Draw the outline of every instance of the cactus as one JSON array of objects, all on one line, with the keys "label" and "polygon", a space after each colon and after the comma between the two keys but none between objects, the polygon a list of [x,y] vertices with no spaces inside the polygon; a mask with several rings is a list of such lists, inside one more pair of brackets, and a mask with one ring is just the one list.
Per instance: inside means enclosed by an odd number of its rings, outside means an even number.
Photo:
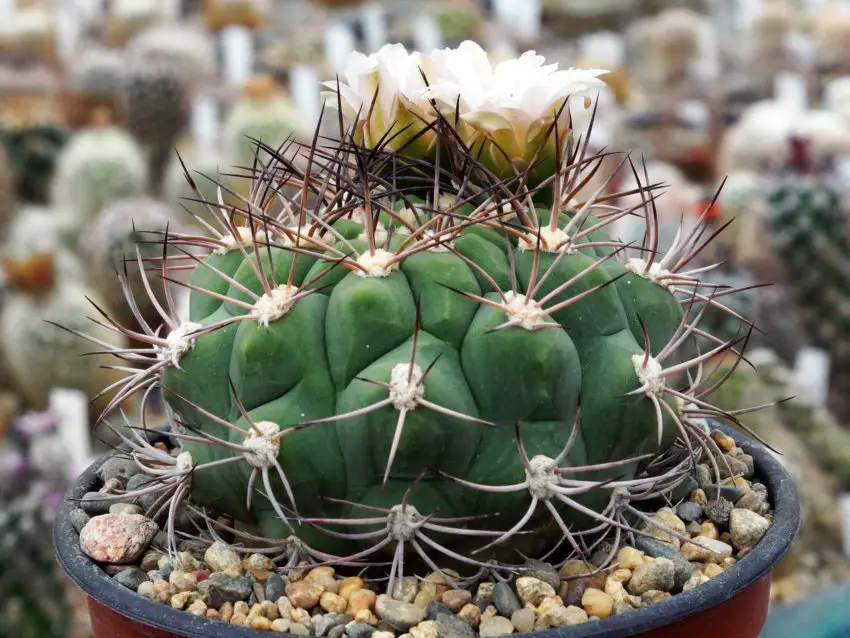
[{"label": "cactus", "polygon": [[[251,168],[255,154],[257,140],[272,149],[276,149],[292,135],[300,133],[303,125],[298,112],[280,85],[270,76],[256,76],[247,82],[240,97],[230,110],[224,123],[224,143],[226,156],[231,165]],[[260,161],[268,161],[268,153],[259,154]]]},{"label": "cactus", "polygon": [[163,174],[175,142],[188,123],[189,112],[187,80],[173,61],[151,58],[134,59],[126,70],[125,85],[122,92],[122,108],[126,127],[146,151],[154,193],[159,191]]},{"label": "cactus", "polygon": [[139,34],[129,42],[126,49],[129,55],[149,59],[159,59],[173,63],[184,78],[191,81],[196,81],[216,76],[217,64],[215,43],[208,32],[191,24],[180,22],[163,22],[154,25]]},{"label": "cactus", "polygon": [[[561,546],[566,554],[588,556],[606,536],[618,542],[643,514],[634,506],[641,499],[663,496],[680,483],[702,452],[712,453],[703,417],[724,416],[701,396],[717,379],[701,373],[701,363],[738,345],[695,331],[704,307],[724,307],[688,265],[704,246],[699,229],[683,233],[665,254],[657,250],[657,227],[650,213],[643,245],[627,245],[609,238],[607,227],[622,216],[646,213],[646,200],[624,210],[611,204],[626,193],[605,193],[604,186],[577,203],[573,197],[601,157],[562,142],[548,191],[528,188],[529,169],[513,180],[498,180],[447,127],[437,133],[458,162],[431,164],[391,152],[344,143],[290,144],[289,153],[257,171],[243,208],[220,207],[215,237],[177,234],[162,241],[205,250],[207,255],[151,263],[152,281],[193,264],[189,316],[181,316],[171,302],[160,309],[169,332],[123,330],[130,338],[151,344],[149,353],[114,351],[133,365],[114,401],[159,387],[172,417],[180,454],[164,455],[131,436],[126,439],[142,466],[156,462],[157,490],[172,500],[163,524],[175,546],[175,516],[186,498],[214,512],[226,512],[295,558],[366,565],[390,562],[389,590],[411,560],[452,561],[465,568],[502,569],[513,549],[534,556]],[[429,191],[428,199],[413,198],[393,186],[401,176]],[[297,189],[277,213],[266,213],[284,185]],[[696,334],[712,344],[696,356],[689,353]]]},{"label": "cactus", "polygon": [[90,47],[75,58],[68,71],[68,94],[65,106],[66,119],[72,126],[86,126],[92,124],[92,115],[100,109],[108,109],[111,119],[119,121],[119,99],[124,80],[125,58],[120,52],[103,47]]},{"label": "cactus", "polygon": [[54,209],[69,210],[76,216],[77,223],[81,226],[91,219],[109,203],[125,197],[142,194],[147,190],[149,172],[143,153],[132,137],[122,129],[108,125],[100,125],[77,131],[59,157],[52,187],[51,199]]},{"label": "cactus", "polygon": [[770,222],[773,250],[780,273],[797,308],[810,343],[829,352],[835,381],[846,383],[850,367],[850,339],[846,338],[850,325],[850,270],[847,265],[846,256],[850,250],[850,233],[837,184],[826,175],[809,172],[795,172],[781,179],[768,194],[771,210]]},{"label": "cactus", "polygon": [[269,12],[269,4],[267,0],[207,0],[204,5],[204,22],[207,29],[214,32],[220,31],[228,26],[235,25],[242,26],[252,29],[258,29]]},{"label": "cactus", "polygon": [[[86,265],[89,282],[108,306],[122,322],[132,321],[133,317],[127,310],[124,296],[120,287],[115,287],[115,273],[121,271],[126,272],[130,291],[138,303],[138,311],[150,323],[155,323],[157,317],[153,301],[146,296],[144,285],[138,272],[138,257],[147,260],[159,257],[162,251],[155,241],[170,229],[176,232],[180,227],[175,222],[173,211],[163,202],[144,196],[118,200],[107,206],[94,218],[85,237],[81,239],[82,250],[87,256]],[[162,304],[166,303],[163,290],[157,290],[156,300]]]}]

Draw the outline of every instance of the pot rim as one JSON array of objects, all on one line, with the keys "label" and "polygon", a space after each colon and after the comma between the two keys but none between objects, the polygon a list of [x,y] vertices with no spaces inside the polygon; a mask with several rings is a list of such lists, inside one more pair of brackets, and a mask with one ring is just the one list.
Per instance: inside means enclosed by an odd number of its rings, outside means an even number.
[{"label": "pot rim", "polygon": [[[787,553],[799,534],[801,523],[799,496],[790,474],[770,451],[723,424],[712,423],[712,427],[718,428],[733,437],[745,453],[752,455],[758,476],[766,486],[773,503],[774,521],[756,548],[739,561],[733,568],[689,591],[677,594],[667,600],[620,615],[566,628],[550,629],[533,633],[538,638],[602,638],[625,637],[670,626],[689,617],[717,606],[733,598],[765,577]],[[78,535],[70,521],[69,512],[97,480],[97,471],[108,459],[117,454],[117,450],[98,459],[80,475],[75,483],[66,493],[53,532],[55,549],[58,560],[74,583],[90,597],[133,621],[187,638],[205,638],[222,635],[250,638],[269,633],[196,616],[141,597],[113,580],[80,549]]]}]

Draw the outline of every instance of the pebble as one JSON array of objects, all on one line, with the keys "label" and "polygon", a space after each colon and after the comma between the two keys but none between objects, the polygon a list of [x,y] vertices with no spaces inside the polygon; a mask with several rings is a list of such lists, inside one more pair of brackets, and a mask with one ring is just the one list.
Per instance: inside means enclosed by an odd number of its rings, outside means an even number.
[{"label": "pebble", "polygon": [[180,571],[173,571],[168,578],[169,582],[176,591],[183,592],[193,591],[197,589],[197,577],[193,574]]},{"label": "pebble", "polygon": [[538,579],[531,577],[521,577],[516,580],[516,587],[519,598],[524,603],[530,603],[537,606],[544,598],[550,597],[555,595],[555,591],[552,586]]},{"label": "pebble", "polygon": [[330,613],[318,616],[313,618],[313,633],[317,636],[325,636],[332,628],[351,620],[351,617],[340,613]]},{"label": "pebble", "polygon": [[307,610],[300,608],[294,608],[290,614],[290,618],[293,622],[300,623],[308,627],[312,626],[312,618],[310,614]]},{"label": "pebble", "polygon": [[414,638],[438,638],[438,626],[436,622],[431,620],[427,620],[422,622],[421,622],[410,630],[410,635]]},{"label": "pebble", "polygon": [[574,606],[562,607],[556,609],[545,618],[548,622],[549,626],[558,628],[583,624],[589,621],[588,614],[581,608]]},{"label": "pebble", "polygon": [[290,620],[281,618],[276,620],[272,621],[270,629],[271,631],[281,633],[289,633],[290,629]]},{"label": "pebble", "polygon": [[460,589],[446,591],[442,597],[442,601],[452,612],[457,613],[466,605],[471,602],[472,596],[469,591]]},{"label": "pebble", "polygon": [[716,577],[725,571],[723,567],[717,564],[706,564],[703,572],[708,578],[712,579]]},{"label": "pebble", "polygon": [[120,480],[123,487],[131,477],[141,473],[141,469],[133,459],[127,458],[120,456],[114,456],[106,461],[97,471],[98,477],[105,483],[114,479]]},{"label": "pebble", "polygon": [[436,621],[438,628],[438,632],[439,638],[475,638],[475,631],[466,623],[452,615],[442,613],[437,615]]},{"label": "pebble", "polygon": [[403,578],[400,582],[396,582],[393,587],[392,594],[392,598],[408,603],[413,603],[414,600],[419,590],[419,582],[417,578],[413,576],[409,576]]},{"label": "pebble", "polygon": [[[143,473],[132,476],[128,481],[125,488],[127,492],[131,492],[149,487],[153,479]],[[154,493],[150,493],[137,496],[128,501],[138,505],[144,510],[149,509],[158,498],[158,494]]]},{"label": "pebble", "polygon": [[419,591],[414,599],[413,604],[420,607],[427,608],[434,600],[433,594],[429,589]]},{"label": "pebble", "polygon": [[377,596],[375,592],[367,589],[363,589],[352,592],[349,598],[348,605],[348,611],[354,614],[362,610],[370,610],[374,608]]},{"label": "pebble", "polygon": [[481,620],[482,613],[477,605],[470,603],[464,606],[457,614],[458,618],[472,627],[477,628]]},{"label": "pebble", "polygon": [[149,581],[149,579],[146,573],[140,569],[135,568],[131,568],[117,573],[113,578],[116,582],[133,591],[137,591],[142,584]]},{"label": "pebble", "polygon": [[323,592],[319,601],[319,605],[326,611],[333,614],[341,614],[345,612],[347,608],[347,601],[337,594],[330,592]]},{"label": "pebble", "polygon": [[694,572],[694,567],[680,552],[674,549],[669,545],[644,537],[638,536],[635,540],[635,545],[648,556],[654,558],[666,558],[670,560],[674,563],[674,590],[678,590],[682,588]]},{"label": "pebble", "polygon": [[79,534],[91,518],[81,507],[75,507],[69,513],[69,519],[75,531]]},{"label": "pebble", "polygon": [[703,536],[698,536],[694,539],[694,543],[684,543],[681,550],[683,556],[690,561],[703,562],[720,562],[732,554],[733,548],[724,542]]},{"label": "pebble", "polygon": [[109,508],[114,501],[115,500],[107,500],[103,499],[103,495],[97,492],[90,492],[85,494],[79,504],[79,507],[91,516],[95,516],[108,513]]},{"label": "pebble", "polygon": [[426,610],[411,603],[407,603],[403,601],[396,600],[383,594],[377,597],[375,607],[376,612],[379,617],[395,628],[404,631],[424,620],[426,616]]},{"label": "pebble", "polygon": [[310,629],[305,625],[301,623],[292,623],[290,626],[289,631],[291,634],[298,635],[310,635]]},{"label": "pebble", "polygon": [[395,638],[395,636],[393,632],[389,631],[376,631],[376,632],[372,634],[373,638]]},{"label": "pebble", "polygon": [[660,541],[665,542],[678,549],[680,541],[671,531],[686,537],[687,533],[685,524],[670,507],[666,507],[659,510],[652,516],[652,520],[670,530],[668,531],[645,522],[644,531]]},{"label": "pebble", "polygon": [[380,622],[376,615],[369,609],[359,611],[354,614],[354,620],[358,623],[369,624],[367,625],[377,626]]},{"label": "pebble", "polygon": [[748,469],[746,464],[737,458],[726,456],[725,459],[718,459],[718,465],[719,475],[721,479],[725,479],[733,477],[743,477],[743,475],[747,473]]},{"label": "pebble", "polygon": [[534,629],[535,615],[533,610],[524,608],[516,611],[511,616],[511,622],[518,633],[523,633],[531,632]]},{"label": "pebble", "polygon": [[199,585],[198,589],[202,593],[206,592],[206,596],[211,607],[220,608],[225,602],[236,603],[246,600],[251,595],[251,586],[245,579],[238,579],[228,574],[221,572],[216,572],[211,574],[209,578]]},{"label": "pebble", "polygon": [[688,498],[692,491],[699,488],[699,484],[695,478],[691,476],[686,476],[673,490],[670,494],[669,499],[673,502],[677,502],[682,500]]},{"label": "pebble", "polygon": [[[499,615],[498,610],[492,605],[487,605],[481,613],[481,619],[482,621],[495,616]],[[479,610],[482,605],[478,604]]]},{"label": "pebble", "polygon": [[764,517],[756,513],[746,509],[736,509],[731,512],[729,522],[730,532],[732,543],[737,550],[749,550],[754,548],[762,538],[770,526],[770,522]]},{"label": "pebble", "polygon": [[478,587],[474,598],[475,602],[493,601],[493,594],[496,583],[488,582],[481,582]]},{"label": "pebble", "polygon": [[722,498],[734,504],[739,499],[743,492],[738,487],[730,485],[721,485],[719,489],[715,486],[711,486],[705,489],[707,497],[710,501],[718,498]]},{"label": "pebble", "polygon": [[639,595],[649,590],[669,591],[673,589],[675,584],[674,574],[675,568],[673,561],[662,557],[645,562],[635,570],[628,584],[628,591],[634,595]]},{"label": "pebble", "polygon": [[559,587],[561,580],[559,572],[551,565],[543,561],[531,559],[526,559],[525,564],[521,567],[520,571],[523,576],[535,578],[550,585],[555,590]]},{"label": "pebble", "polygon": [[581,605],[588,615],[595,616],[599,618],[605,618],[612,615],[614,600],[612,596],[600,590],[593,588],[587,588],[582,596]]},{"label": "pebble", "polygon": [[206,614],[208,610],[207,604],[202,600],[199,599],[192,602],[189,606],[186,611],[190,614],[198,616],[202,616]]},{"label": "pebble", "polygon": [[271,572],[265,582],[264,594],[266,599],[272,601],[276,601],[284,595],[285,591],[285,584],[282,577],[278,574],[274,572]]},{"label": "pebble", "polygon": [[710,580],[705,574],[699,571],[695,571],[691,578],[687,581],[683,587],[683,592],[688,591]]},{"label": "pebble", "polygon": [[517,610],[521,609],[522,605],[511,587],[507,582],[496,582],[492,591],[492,598],[495,606],[499,613],[504,616],[510,618]]},{"label": "pebble", "polygon": [[636,568],[644,562],[644,552],[632,547],[627,546],[621,548],[616,555],[615,562],[619,567],[632,570]]},{"label": "pebble", "polygon": [[204,562],[214,571],[219,572],[223,572],[235,578],[239,577],[243,574],[242,563],[238,554],[230,545],[221,541],[216,541],[204,552]]},{"label": "pebble", "polygon": [[678,505],[676,511],[679,518],[686,522],[697,522],[701,521],[704,514],[703,507],[698,503],[691,501],[684,501]]},{"label": "pebble", "polygon": [[145,581],[140,583],[137,589],[137,594],[142,597],[152,600],[155,598],[156,594],[154,583],[150,581]]},{"label": "pebble", "polygon": [[442,614],[446,614],[450,615],[452,614],[451,610],[442,603],[437,601],[433,601],[435,602],[430,603],[426,609],[426,615],[429,620],[436,620],[437,615]]},{"label": "pebble", "polygon": [[341,638],[345,635],[346,631],[346,627],[344,624],[340,624],[333,627],[329,630],[327,634],[328,638]]},{"label": "pebble", "polygon": [[316,582],[305,580],[288,584],[285,589],[287,596],[295,606],[305,609],[311,609],[318,604],[321,596],[324,592],[324,587]]},{"label": "pebble", "polygon": [[706,494],[704,490],[700,488],[692,491],[690,495],[690,501],[698,504],[704,507],[708,503],[708,499]]},{"label": "pebble", "polygon": [[140,515],[103,514],[94,517],[85,525],[80,533],[80,547],[88,556],[96,561],[114,564],[131,563],[139,559],[155,536],[159,528],[154,522]]},{"label": "pebble", "polygon": [[114,503],[108,508],[108,513],[117,514],[142,514],[142,509],[138,505],[126,503]]},{"label": "pebble", "polygon": [[496,616],[482,621],[479,627],[479,633],[482,638],[490,638],[511,634],[515,631],[511,620],[500,616]]},{"label": "pebble", "polygon": [[700,535],[713,539],[719,539],[720,535],[716,525],[711,521],[705,521],[700,524]]},{"label": "pebble", "polygon": [[725,498],[721,497],[720,498],[710,501],[704,511],[711,521],[717,525],[724,526],[728,524],[730,515],[733,509],[733,504]]},{"label": "pebble", "polygon": [[645,605],[656,604],[672,597],[671,593],[662,591],[654,590],[645,591],[641,596],[641,603]]},{"label": "pebble", "polygon": [[734,439],[719,430],[711,430],[710,436],[724,454],[730,453],[736,446]]},{"label": "pebble", "polygon": [[735,508],[740,509],[746,509],[754,512],[760,515],[766,514],[770,511],[770,507],[768,503],[765,495],[759,492],[751,491],[745,493],[735,504]]},{"label": "pebble", "polygon": [[361,577],[347,577],[339,582],[338,594],[347,601],[350,599],[351,594],[364,588],[365,583]]},{"label": "pebble", "polygon": [[250,555],[243,559],[242,566],[245,571],[251,574],[254,580],[260,582],[265,582],[275,567],[274,563],[265,555],[255,553]]},{"label": "pebble", "polygon": [[355,622],[347,626],[346,631],[348,638],[368,638],[376,633],[376,631],[374,627],[368,624],[360,623]]}]

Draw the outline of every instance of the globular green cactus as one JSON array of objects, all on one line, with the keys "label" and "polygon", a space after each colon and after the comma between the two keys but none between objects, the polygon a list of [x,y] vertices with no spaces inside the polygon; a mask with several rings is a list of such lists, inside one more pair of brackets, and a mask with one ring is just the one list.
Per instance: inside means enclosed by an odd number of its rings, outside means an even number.
[{"label": "globular green cactus", "polygon": [[184,224],[180,224],[173,211],[165,202],[145,196],[138,196],[119,200],[105,207],[92,221],[85,236],[80,241],[82,252],[87,255],[86,269],[89,282],[104,301],[109,309],[123,322],[132,321],[133,317],[126,305],[124,293],[116,284],[115,273],[122,272],[126,274],[129,291],[138,302],[137,309],[147,321],[154,322],[157,318],[154,303],[165,303],[165,294],[161,287],[156,288],[153,298],[147,297],[145,286],[139,273],[139,259],[148,260],[161,257],[163,251],[157,242],[167,231],[177,232]]},{"label": "globular green cactus", "polygon": [[[257,176],[249,205],[233,214],[223,206],[215,238],[175,235],[170,242],[208,250],[208,256],[152,264],[151,273],[194,262],[189,315],[181,317],[172,303],[160,308],[169,333],[125,333],[152,345],[151,353],[125,355],[141,368],[128,375],[115,401],[159,385],[173,417],[181,455],[156,457],[173,468],[160,474],[158,488],[173,495],[173,510],[189,493],[195,503],[257,526],[270,539],[295,539],[308,557],[321,560],[382,560],[388,550],[396,578],[409,551],[433,563],[432,554],[478,567],[489,553],[466,553],[483,544],[492,552],[510,538],[512,547],[537,554],[567,539],[569,551],[584,552],[578,529],[622,531],[635,516],[634,499],[663,493],[680,482],[694,450],[708,444],[701,418],[716,412],[697,395],[704,379],[683,374],[735,344],[717,339],[696,358],[686,354],[694,332],[693,299],[719,303],[694,291],[699,282],[686,265],[701,248],[698,231],[680,237],[666,256],[652,255],[658,231],[651,222],[647,246],[635,253],[606,235],[609,222],[643,208],[617,209],[598,220],[588,214],[601,196],[568,205],[578,173],[564,169],[557,213],[510,195],[503,201],[499,186],[444,193],[435,181],[437,205],[395,192],[360,150],[355,155],[328,166],[282,162]],[[288,201],[279,215],[263,214],[281,179],[314,191],[324,206],[302,206],[300,196]],[[333,177],[343,166],[360,172],[360,180]],[[145,459],[145,444],[130,441],[139,459]],[[664,470],[647,474],[652,459]]]},{"label": "globular green cactus", "polygon": [[103,125],[82,130],[75,134],[58,159],[52,186],[51,200],[54,208],[71,211],[75,215],[80,226],[93,218],[108,204],[119,199],[144,193],[147,189],[149,172],[143,153],[132,137],[122,129],[113,126]]},{"label": "globular green cactus", "polygon": [[775,265],[801,318],[806,338],[810,344],[824,349],[830,354],[834,380],[846,384],[850,374],[850,325],[850,268],[847,264],[846,256],[850,250],[850,227],[842,206],[839,184],[831,180],[830,175],[796,171],[781,179],[768,194],[771,210],[770,225]]},{"label": "globular green cactus", "polygon": [[[229,164],[234,167],[244,167],[250,169],[256,156],[261,164],[268,161],[269,156],[268,152],[256,153],[258,140],[268,147],[275,150],[293,136],[301,133],[303,126],[299,113],[282,88],[274,79],[268,76],[257,76],[247,82],[242,94],[230,110],[224,122],[223,129],[224,152]],[[234,168],[235,173],[246,173]]]},{"label": "globular green cactus", "polygon": [[[166,330],[122,328],[125,335],[151,349],[112,350],[130,365],[109,410],[137,392],[148,398],[158,388],[166,402],[179,450],[170,456],[131,436],[126,439],[137,461],[158,478],[149,488],[171,504],[160,512],[173,549],[177,516],[188,497],[201,517],[226,513],[239,521],[233,531],[255,541],[263,536],[298,560],[390,567],[389,590],[412,559],[440,572],[437,559],[466,568],[506,569],[505,560],[563,549],[562,554],[587,557],[608,537],[616,550],[625,532],[646,534],[636,501],[669,496],[704,454],[713,459],[705,417],[735,419],[706,402],[717,379],[702,367],[711,357],[737,351],[738,341],[726,341],[697,328],[706,308],[724,309],[715,286],[703,283],[692,263],[704,248],[704,213],[695,228],[678,234],[668,251],[659,250],[659,231],[646,186],[639,184],[640,200],[627,208],[615,204],[628,193],[608,192],[614,173],[594,192],[578,196],[603,159],[575,141],[587,132],[539,133],[545,148],[555,148],[554,170],[543,183],[529,181],[540,169],[530,164],[512,180],[491,172],[446,120],[427,133],[435,137],[433,161],[404,156],[379,142],[368,149],[351,142],[298,144],[254,172],[249,193],[240,206],[209,204],[218,215],[211,235],[174,234],[161,242],[179,248],[179,257],[149,262],[149,286],[192,268],[187,314],[170,298],[158,308]],[[643,216],[648,226],[642,243],[626,244],[608,235],[610,225],[630,214]],[[697,338],[710,345],[696,350]]]}]

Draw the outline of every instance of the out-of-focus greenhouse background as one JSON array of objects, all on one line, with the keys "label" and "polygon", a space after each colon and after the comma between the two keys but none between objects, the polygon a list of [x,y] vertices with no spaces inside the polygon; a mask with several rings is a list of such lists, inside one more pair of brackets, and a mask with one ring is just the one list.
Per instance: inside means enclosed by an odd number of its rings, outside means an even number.
[{"label": "out-of-focus greenhouse background", "polygon": [[[722,182],[724,187],[710,210],[709,224],[716,229],[734,219],[714,250],[723,265],[709,275],[715,282],[746,290],[734,308],[762,329],[750,335],[748,365],[739,365],[717,400],[732,407],[741,396],[751,405],[796,397],[743,419],[780,451],[802,494],[804,523],[801,539],[773,573],[772,614],[764,638],[850,636],[850,245],[850,3],[824,0],[395,0],[358,2],[337,0],[0,0],[0,519],[0,635],[17,638],[86,638],[91,632],[82,595],[67,582],[53,556],[49,529],[62,493],[83,468],[119,440],[107,427],[92,425],[107,397],[88,402],[116,378],[105,356],[81,356],[92,348],[49,322],[87,331],[98,330],[88,298],[114,316],[128,319],[123,294],[114,275],[139,244],[139,230],[179,229],[195,222],[183,209],[195,206],[183,172],[184,164],[209,199],[217,196],[210,177],[244,189],[230,167],[251,164],[250,135],[276,147],[291,135],[308,140],[321,114],[321,83],[344,73],[350,51],[374,52],[388,42],[426,51],[474,39],[497,61],[533,49],[561,67],[607,68],[590,146],[630,151],[645,161],[648,181],[667,185],[656,203],[662,243],[670,244],[679,226],[694,224]],[[719,313],[702,319],[729,339],[740,327]],[[617,229],[622,238],[640,240],[626,218]],[[335,135],[336,114],[324,119],[323,134]],[[97,336],[110,344],[124,338],[104,328]]]}]

